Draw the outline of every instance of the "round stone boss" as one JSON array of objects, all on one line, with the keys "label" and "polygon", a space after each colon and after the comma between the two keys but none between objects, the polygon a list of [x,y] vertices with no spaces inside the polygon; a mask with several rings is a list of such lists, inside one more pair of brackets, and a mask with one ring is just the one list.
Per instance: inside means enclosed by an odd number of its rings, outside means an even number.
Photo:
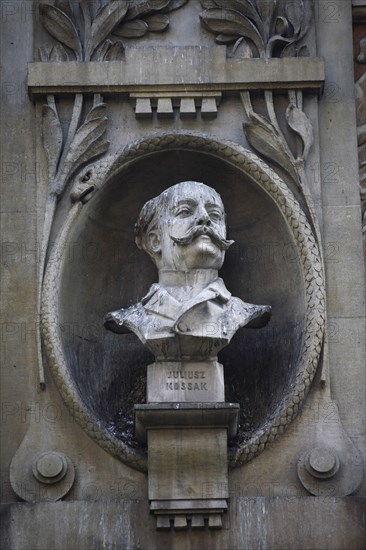
[{"label": "round stone boss", "polygon": [[318,246],[309,221],[289,187],[274,170],[253,153],[234,143],[202,134],[172,133],[152,136],[132,143],[112,157],[100,180],[96,171],[92,176],[97,183],[97,190],[86,204],[78,202],[73,205],[51,251],[43,286],[41,322],[45,351],[58,388],[75,419],[88,434],[105,449],[128,465],[141,471],[147,470],[146,452],[133,438],[133,403],[142,403],[144,398],[146,367],[153,358],[143,347],[137,347],[133,337],[109,334],[102,326],[105,313],[125,302],[126,307],[141,298],[156,277],[153,265],[134,244],[133,227],[143,203],[179,181],[201,181],[214,188],[221,194],[227,215],[228,236],[238,242],[227,253],[222,276],[230,291],[248,301],[272,305],[272,319],[267,328],[235,336],[219,360],[225,365],[226,401],[240,402],[242,414],[238,436],[229,446],[230,466],[234,467],[246,463],[282,434],[299,412],[317,368],[322,347],[325,319],[325,296],[323,272]]}]

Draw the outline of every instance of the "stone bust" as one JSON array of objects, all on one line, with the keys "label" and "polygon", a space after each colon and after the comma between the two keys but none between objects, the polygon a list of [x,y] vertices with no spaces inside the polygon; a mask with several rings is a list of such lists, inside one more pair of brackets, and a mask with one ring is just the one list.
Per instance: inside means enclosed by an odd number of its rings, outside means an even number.
[{"label": "stone bust", "polygon": [[154,354],[158,360],[169,360],[214,358],[220,349],[229,343],[232,337],[240,327],[260,328],[269,321],[271,306],[249,304],[231,295],[218,273],[223,264],[226,251],[233,242],[226,239],[225,211],[220,195],[212,188],[202,183],[187,181],[176,184],[146,203],[143,207],[136,225],[136,243],[139,248],[147,252],[158,268],[159,282],[152,285],[146,296],[138,303],[128,308],[108,313],[105,319],[106,328],[117,333],[133,332]]}]

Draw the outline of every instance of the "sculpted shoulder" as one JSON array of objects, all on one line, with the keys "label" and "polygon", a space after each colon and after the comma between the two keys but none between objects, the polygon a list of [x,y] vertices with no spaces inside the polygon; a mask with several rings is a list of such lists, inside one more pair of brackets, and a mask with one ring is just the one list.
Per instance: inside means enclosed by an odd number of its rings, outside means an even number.
[{"label": "sculpted shoulder", "polygon": [[137,303],[131,307],[110,312],[105,316],[104,323],[105,328],[115,333],[120,334],[131,332],[131,331],[136,332],[136,327],[138,327],[141,323],[145,314],[143,305],[141,303]]},{"label": "sculpted shoulder", "polygon": [[231,297],[228,305],[230,310],[229,314],[238,326],[238,328],[242,327],[251,328],[261,328],[268,324],[271,317],[272,308],[268,305],[257,305],[245,302],[236,297]]}]

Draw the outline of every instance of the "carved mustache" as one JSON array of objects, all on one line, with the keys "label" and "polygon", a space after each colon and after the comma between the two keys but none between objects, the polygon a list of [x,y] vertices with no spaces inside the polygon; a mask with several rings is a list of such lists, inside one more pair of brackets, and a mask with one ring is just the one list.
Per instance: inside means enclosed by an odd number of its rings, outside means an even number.
[{"label": "carved mustache", "polygon": [[232,240],[227,240],[222,237],[216,230],[209,226],[196,226],[190,229],[181,237],[175,237],[171,234],[170,237],[174,242],[180,245],[185,245],[189,244],[196,238],[202,235],[209,236],[216,246],[222,250],[226,250],[235,242]]}]

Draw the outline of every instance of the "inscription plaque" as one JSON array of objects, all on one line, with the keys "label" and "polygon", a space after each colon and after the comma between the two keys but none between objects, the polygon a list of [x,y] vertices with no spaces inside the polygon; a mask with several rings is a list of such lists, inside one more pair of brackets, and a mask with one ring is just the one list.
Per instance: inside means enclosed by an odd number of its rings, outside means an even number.
[{"label": "inscription plaque", "polygon": [[148,366],[147,375],[147,403],[174,402],[225,402],[223,366],[215,360],[204,362],[157,362]]}]

